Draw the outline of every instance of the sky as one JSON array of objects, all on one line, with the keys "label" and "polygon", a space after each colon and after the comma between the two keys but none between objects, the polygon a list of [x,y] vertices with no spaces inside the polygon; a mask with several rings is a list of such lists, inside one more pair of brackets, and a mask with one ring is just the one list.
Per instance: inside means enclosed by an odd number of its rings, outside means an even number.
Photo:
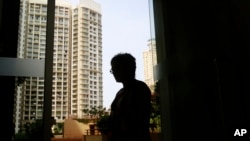
[{"label": "sky", "polygon": [[[113,56],[118,53],[123,52],[131,53],[136,59],[137,66],[136,73],[136,79],[144,81],[143,58],[143,51],[146,51],[148,49],[147,42],[150,38],[150,32],[149,11],[148,0],[93,0],[101,5],[102,12],[102,16],[103,46],[103,107],[109,108],[112,102],[115,97],[117,91],[122,88],[122,84],[116,82],[113,76],[109,71],[111,67],[110,65],[110,61]],[[74,4],[78,3],[78,0],[69,0]]]}]

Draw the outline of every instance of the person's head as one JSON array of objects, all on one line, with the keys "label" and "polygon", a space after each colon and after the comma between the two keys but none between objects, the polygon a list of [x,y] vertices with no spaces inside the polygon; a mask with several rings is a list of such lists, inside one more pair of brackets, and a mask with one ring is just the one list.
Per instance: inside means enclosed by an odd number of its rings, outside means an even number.
[{"label": "person's head", "polygon": [[129,79],[134,79],[135,77],[136,64],[136,60],[131,54],[127,53],[117,53],[111,60],[111,71],[113,74],[117,82],[123,82]]}]

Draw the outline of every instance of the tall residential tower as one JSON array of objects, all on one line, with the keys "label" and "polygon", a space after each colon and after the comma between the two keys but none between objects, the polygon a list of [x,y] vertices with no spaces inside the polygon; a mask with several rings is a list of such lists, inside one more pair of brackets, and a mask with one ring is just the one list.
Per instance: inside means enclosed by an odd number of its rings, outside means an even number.
[{"label": "tall residential tower", "polygon": [[71,79],[72,77],[71,90],[71,101],[72,99],[71,108],[71,113],[75,115],[79,118],[83,117],[85,113],[82,111],[85,109],[89,109],[93,107],[103,106],[103,95],[102,88],[103,90],[102,79],[102,23],[101,6],[97,3],[91,0],[81,0],[79,5],[73,9],[73,20],[72,30],[73,36],[72,57],[71,64],[72,62]]},{"label": "tall residential tower", "polygon": [[[80,118],[84,115],[83,110],[88,108],[101,106],[103,105],[102,92],[102,35],[101,12],[101,6],[93,1],[91,0],[82,0],[78,6],[73,8],[71,4],[61,0],[56,0],[55,15],[53,65],[52,108],[52,115],[56,120],[57,122],[61,122],[70,115],[74,115]],[[47,0],[21,0],[19,29],[18,50],[18,58],[29,59],[45,59],[46,47],[47,4]],[[44,87],[44,78],[40,77],[27,77],[23,78],[18,78],[16,89],[14,121],[16,126],[16,132],[21,125],[35,119],[42,119],[43,113]]]},{"label": "tall residential tower", "polygon": [[149,39],[147,43],[148,47],[148,50],[144,51],[143,53],[144,69],[144,73],[145,83],[148,85],[152,92],[154,91],[154,86],[156,82],[156,72],[154,67],[157,65],[157,61],[156,48],[156,44],[155,39],[150,39],[150,41]]}]

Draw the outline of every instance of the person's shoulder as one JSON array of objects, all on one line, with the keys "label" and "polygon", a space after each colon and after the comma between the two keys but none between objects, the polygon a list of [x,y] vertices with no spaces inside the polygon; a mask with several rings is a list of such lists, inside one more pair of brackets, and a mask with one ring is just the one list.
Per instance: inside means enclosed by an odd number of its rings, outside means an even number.
[{"label": "person's shoulder", "polygon": [[137,84],[137,86],[144,87],[148,88],[147,84],[144,82],[140,80],[136,80]]},{"label": "person's shoulder", "polygon": [[138,80],[136,79],[137,84],[143,85],[147,85],[146,84],[144,81],[140,80]]},{"label": "person's shoulder", "polygon": [[136,88],[137,86],[136,90],[138,91],[138,95],[141,96],[146,94],[147,95],[150,97],[151,95],[151,91],[147,84],[144,82],[140,80],[137,80]]}]

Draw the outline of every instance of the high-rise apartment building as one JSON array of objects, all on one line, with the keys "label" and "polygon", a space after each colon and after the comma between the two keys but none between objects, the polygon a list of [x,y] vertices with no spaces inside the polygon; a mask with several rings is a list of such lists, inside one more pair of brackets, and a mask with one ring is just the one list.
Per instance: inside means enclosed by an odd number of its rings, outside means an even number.
[{"label": "high-rise apartment building", "polygon": [[[56,4],[55,13],[54,43],[53,76],[52,107],[52,116],[59,121],[67,117],[69,114],[70,76],[70,57],[71,35],[71,5],[67,3],[63,2],[59,0]],[[45,59],[46,41],[46,33],[47,11],[47,0],[22,0],[21,3],[19,31],[18,54],[18,58],[31,59]],[[38,77],[26,77],[23,82],[23,83],[17,86],[16,97],[15,116],[15,125],[19,126],[18,125],[34,119],[42,119],[43,115],[44,84],[44,78]]]},{"label": "high-rise apartment building", "polygon": [[[79,118],[83,116],[83,109],[87,108],[102,106],[102,30],[100,8],[101,6],[91,0],[82,0],[80,5],[73,9],[71,4],[61,0],[56,0],[55,13],[53,65],[52,115],[57,122],[61,122],[70,115],[75,115]],[[19,28],[18,53],[18,58],[29,59],[45,59],[46,42],[47,0],[21,0]],[[23,78],[19,78],[17,82],[14,115],[16,129],[17,131],[21,124],[36,119],[42,119],[43,113],[44,85],[44,78],[40,77],[27,77]]]},{"label": "high-rise apartment building", "polygon": [[89,109],[93,107],[103,106],[102,77],[102,23],[101,6],[97,3],[92,0],[81,0],[79,5],[73,9],[72,26],[73,36],[72,57],[71,64],[72,62],[71,79],[72,77],[71,90],[71,101],[72,99],[71,108],[71,113],[75,115],[79,118],[81,118],[86,114],[82,111],[85,109]]},{"label": "high-rise apartment building", "polygon": [[150,39],[150,41],[149,39],[147,43],[148,47],[148,50],[144,51],[143,53],[144,69],[144,73],[145,83],[148,85],[152,92],[154,91],[154,87],[156,82],[156,76],[155,78],[156,74],[155,67],[157,64],[156,46],[156,44],[155,39]]}]

